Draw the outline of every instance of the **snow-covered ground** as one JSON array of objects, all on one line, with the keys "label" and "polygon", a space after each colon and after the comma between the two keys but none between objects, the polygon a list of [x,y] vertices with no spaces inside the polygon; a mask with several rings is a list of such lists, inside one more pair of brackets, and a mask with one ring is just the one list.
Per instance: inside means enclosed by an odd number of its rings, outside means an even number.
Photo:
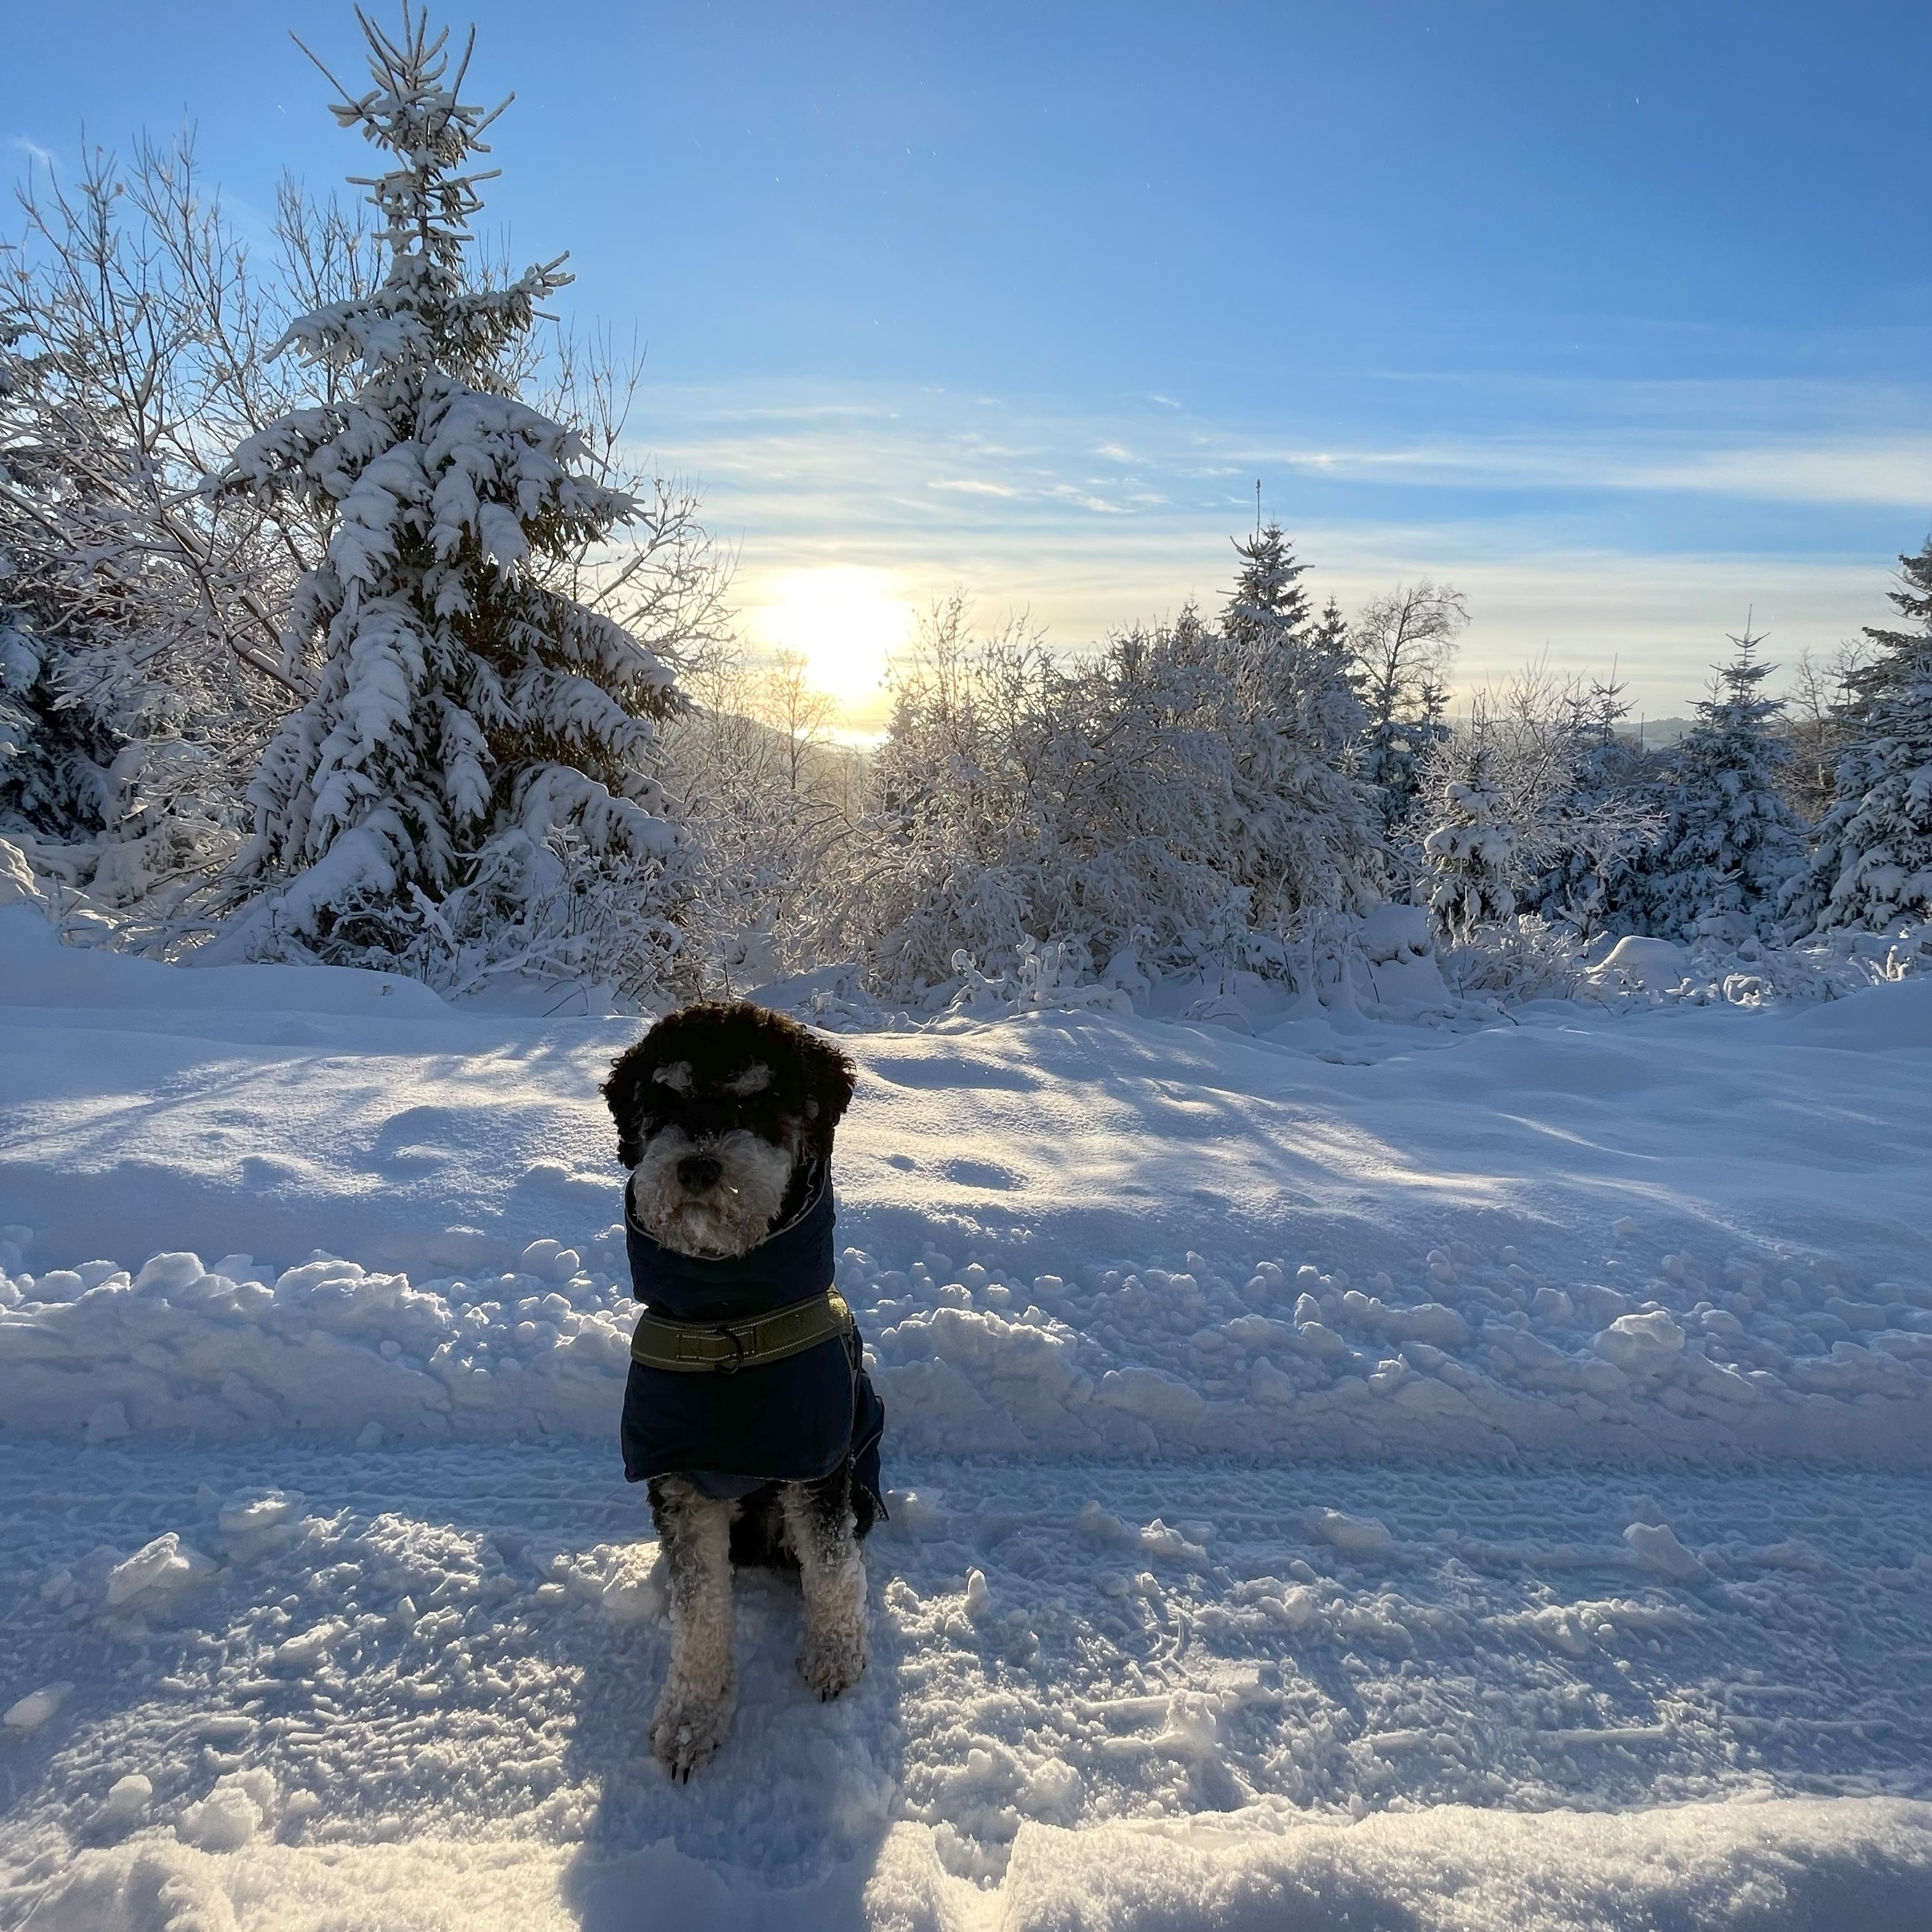
[{"label": "snow-covered ground", "polygon": [[593,1087],[634,1023],[456,1012],[410,982],[315,969],[180,969],[65,948],[25,908],[0,911],[0,1925],[98,1928],[718,1925],[1402,1927],[1932,1925],[1932,978],[1822,1003],[1612,1010],[1565,1000],[1436,1024],[1366,1019],[1347,1002],[1188,1023],[1055,1011],[847,1033],[863,1078],[838,1148],[842,1280],[878,1359],[894,1515],[868,1546],[874,1658],[856,1692],[820,1707],[793,1672],[796,1591],[740,1580],[740,1708],[727,1749],[688,1788],[666,1784],[640,1744],[666,1652],[654,1544],[614,1451],[628,1321],[611,1132]]}]

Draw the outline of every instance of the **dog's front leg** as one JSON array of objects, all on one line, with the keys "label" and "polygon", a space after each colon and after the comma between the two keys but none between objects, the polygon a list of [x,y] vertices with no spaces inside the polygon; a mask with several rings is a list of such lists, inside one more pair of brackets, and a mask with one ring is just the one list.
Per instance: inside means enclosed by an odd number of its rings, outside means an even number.
[{"label": "dog's front leg", "polygon": [[730,1725],[735,1690],[729,1538],[736,1502],[707,1497],[681,1477],[653,1478],[649,1498],[668,1567],[671,1660],[650,1731],[654,1754],[673,1777],[685,1779],[718,1748]]},{"label": "dog's front leg", "polygon": [[856,1540],[848,1462],[819,1482],[782,1485],[779,1495],[788,1543],[800,1564],[803,1595],[803,1631],[797,1666],[807,1682],[825,1700],[856,1684],[867,1662],[866,1576]]}]

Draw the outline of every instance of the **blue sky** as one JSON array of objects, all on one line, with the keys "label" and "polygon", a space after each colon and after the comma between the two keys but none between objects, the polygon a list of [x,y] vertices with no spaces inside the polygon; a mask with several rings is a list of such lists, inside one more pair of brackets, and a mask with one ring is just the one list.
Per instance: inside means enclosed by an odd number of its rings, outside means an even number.
[{"label": "blue sky", "polygon": [[[639,332],[650,353],[640,431],[663,462],[703,483],[711,524],[739,550],[740,598],[754,634],[780,636],[802,574],[830,570],[896,609],[961,584],[989,618],[1022,604],[1066,645],[1226,588],[1228,534],[1251,520],[1256,477],[1324,592],[1351,604],[1404,577],[1449,576],[1471,594],[1465,674],[1496,675],[1540,651],[1581,670],[1619,663],[1651,716],[1684,709],[1750,607],[1784,660],[1880,616],[1889,560],[1932,522],[1924,89],[1932,23],[1923,8],[1870,5],[1014,5],[480,7],[472,94],[519,97],[500,128],[486,232],[520,256],[572,252],[576,313]],[[318,185],[362,168],[362,144],[336,129],[290,27],[343,71],[356,57],[347,7],[256,4],[15,9],[0,64],[0,127],[16,158],[194,122],[205,164],[246,216],[288,165]]]}]

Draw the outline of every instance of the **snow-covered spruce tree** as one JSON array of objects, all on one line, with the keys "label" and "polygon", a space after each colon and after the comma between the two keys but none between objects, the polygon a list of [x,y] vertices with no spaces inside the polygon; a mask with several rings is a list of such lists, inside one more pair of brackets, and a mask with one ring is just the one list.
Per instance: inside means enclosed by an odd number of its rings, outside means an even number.
[{"label": "snow-covered spruce tree", "polygon": [[1300,637],[1315,626],[1308,595],[1299,580],[1307,567],[1294,557],[1288,536],[1276,522],[1271,520],[1250,538],[1231,539],[1240,563],[1235,586],[1224,611],[1222,628],[1224,634],[1239,641],[1254,640],[1273,644],[1286,637]]},{"label": "snow-covered spruce tree", "polygon": [[1509,819],[1497,768],[1499,758],[1484,718],[1478,716],[1467,734],[1444,747],[1440,763],[1448,776],[1436,824],[1422,840],[1431,923],[1440,935],[1455,944],[1466,941],[1478,927],[1509,920],[1516,910],[1510,880],[1518,864],[1517,835]]},{"label": "snow-covered spruce tree", "polygon": [[96,717],[84,707],[62,704],[49,662],[52,655],[35,634],[23,613],[0,610],[0,832],[23,833],[61,845],[85,840],[98,834],[111,790],[115,742]]},{"label": "snow-covered spruce tree", "polygon": [[1346,662],[1351,649],[1349,626],[1338,600],[1331,594],[1325,601],[1321,615],[1314,624],[1312,635],[1318,647],[1334,658]]},{"label": "snow-covered spruce tree", "polygon": [[[116,757],[128,746],[153,686],[131,660],[113,568],[129,545],[104,536],[122,506],[110,503],[104,519],[82,446],[101,441],[66,393],[71,360],[50,344],[44,308],[16,249],[8,251],[0,284],[0,830],[14,833],[41,872],[70,885],[93,868],[79,861],[115,818]],[[127,451],[116,444],[110,460],[117,470],[130,467]]]},{"label": "snow-covered spruce tree", "polygon": [[1311,912],[1364,910],[1380,897],[1384,875],[1382,830],[1369,790],[1353,770],[1354,749],[1366,720],[1333,627],[1310,623],[1307,596],[1298,580],[1303,572],[1278,524],[1271,522],[1252,538],[1234,545],[1243,562],[1218,632],[1199,632],[1197,644],[1218,670],[1227,692],[1219,707],[1234,760],[1234,808],[1226,830],[1234,878],[1252,893],[1256,925],[1282,933]]},{"label": "snow-covered spruce tree", "polygon": [[1696,704],[1696,722],[1678,746],[1659,800],[1666,817],[1663,834],[1642,862],[1636,895],[1645,928],[1657,936],[1688,938],[1705,932],[1736,940],[1770,930],[1780,892],[1804,860],[1804,830],[1778,789],[1778,770],[1790,757],[1789,747],[1774,729],[1783,706],[1760,689],[1773,667],[1756,659],[1761,638],[1745,628],[1731,662],[1717,669],[1711,696]]},{"label": "snow-covered spruce tree", "polygon": [[110,789],[108,771],[116,746],[113,735],[88,708],[65,702],[56,682],[53,652],[38,634],[35,587],[21,571],[20,548],[40,538],[40,506],[50,487],[44,438],[37,432],[32,398],[40,372],[20,346],[24,329],[18,318],[0,319],[0,830],[64,843],[94,837],[101,828]]},{"label": "snow-covered spruce tree", "polygon": [[1838,766],[1834,802],[1818,826],[1810,863],[1788,886],[1783,908],[1795,934],[1846,928],[1882,929],[1901,920],[1932,918],[1932,537],[1916,556],[1900,556],[1902,581],[1890,601],[1916,628],[1903,632],[1866,628],[1876,654],[1850,678],[1854,694],[1856,736]]},{"label": "snow-covered spruce tree", "polygon": [[406,7],[399,38],[362,20],[374,87],[359,96],[344,88],[332,111],[394,163],[365,186],[380,218],[388,271],[374,292],[300,317],[286,339],[305,356],[353,379],[340,401],[292,411],[239,445],[224,483],[232,491],[304,500],[332,525],[326,557],[297,584],[284,650],[320,657],[316,694],[280,727],[249,788],[256,829],[231,874],[236,909],[204,957],[307,957],[410,971],[458,992],[493,973],[602,979],[643,997],[669,949],[682,859],[652,766],[658,721],[679,701],[666,665],[616,622],[543,584],[539,568],[616,530],[637,512],[633,497],[584,476],[580,437],[508,394],[514,357],[544,300],[568,281],[558,258],[496,288],[465,273],[479,173],[465,171],[495,116],[459,100],[469,51],[450,77],[446,38]]}]

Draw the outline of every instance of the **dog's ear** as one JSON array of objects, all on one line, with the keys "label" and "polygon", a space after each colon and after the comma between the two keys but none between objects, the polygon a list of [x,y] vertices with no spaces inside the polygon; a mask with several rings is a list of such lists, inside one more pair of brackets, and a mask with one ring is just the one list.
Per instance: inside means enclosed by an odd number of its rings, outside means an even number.
[{"label": "dog's ear", "polygon": [[854,1062],[845,1054],[802,1028],[806,1114],[816,1135],[828,1146],[833,1129],[848,1108],[855,1091],[856,1070]]},{"label": "dog's ear", "polygon": [[641,1158],[645,1120],[657,1057],[651,1050],[652,1041],[648,1036],[632,1046],[618,1059],[601,1089],[618,1130],[618,1158],[626,1167],[634,1167]]}]

